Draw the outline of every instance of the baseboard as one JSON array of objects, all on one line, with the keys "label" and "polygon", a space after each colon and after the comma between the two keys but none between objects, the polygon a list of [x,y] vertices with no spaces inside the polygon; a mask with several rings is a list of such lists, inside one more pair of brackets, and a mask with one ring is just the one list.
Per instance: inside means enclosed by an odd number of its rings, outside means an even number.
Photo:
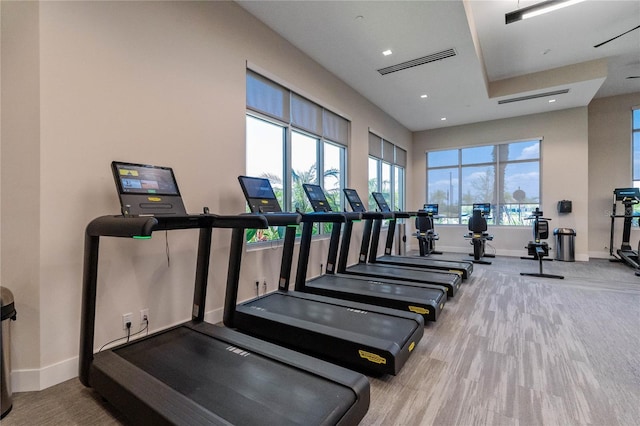
[{"label": "baseboard", "polygon": [[20,392],[37,391],[45,389],[49,387],[73,378],[78,376],[79,357],[74,357],[39,369],[35,369],[12,371],[11,376],[13,392]]},{"label": "baseboard", "polygon": [[[500,256],[517,257],[526,256],[527,254],[526,249],[520,250],[514,250],[498,249],[494,251],[491,246],[487,246],[486,254],[494,254]],[[469,254],[471,249],[462,248],[458,246],[451,246],[451,247],[440,245],[436,248],[445,253],[442,258],[446,258],[448,253]],[[587,254],[575,254],[575,261],[588,261],[592,257],[603,257],[602,253],[590,252]],[[550,258],[554,259],[555,253],[550,252]],[[438,257],[434,257],[436,260]]]},{"label": "baseboard", "polygon": [[[38,369],[15,370],[11,372],[11,384],[12,392],[24,392],[39,391],[74,378],[78,376],[79,357],[78,356]],[[219,308],[205,313],[205,321],[215,324],[221,322],[223,317],[223,309]]]}]

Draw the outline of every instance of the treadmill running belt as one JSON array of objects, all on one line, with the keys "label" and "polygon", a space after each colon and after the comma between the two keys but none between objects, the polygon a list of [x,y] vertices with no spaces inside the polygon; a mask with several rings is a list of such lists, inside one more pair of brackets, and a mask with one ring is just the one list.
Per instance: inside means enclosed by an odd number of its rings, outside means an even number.
[{"label": "treadmill running belt", "polygon": [[[269,297],[254,300],[244,305],[278,314],[289,316],[298,319],[329,327],[342,329],[364,335],[396,342],[399,348],[403,347],[404,343],[408,340],[415,329],[416,322],[412,319],[395,317],[388,315],[384,315],[347,308],[343,306],[276,293],[272,293]],[[407,335],[399,337],[399,331],[404,323]]]},{"label": "treadmill running belt", "polygon": [[277,362],[183,327],[179,328],[113,351],[118,355],[233,424],[265,424],[282,425],[330,423],[334,425],[355,402],[355,396],[349,388],[322,378]]}]

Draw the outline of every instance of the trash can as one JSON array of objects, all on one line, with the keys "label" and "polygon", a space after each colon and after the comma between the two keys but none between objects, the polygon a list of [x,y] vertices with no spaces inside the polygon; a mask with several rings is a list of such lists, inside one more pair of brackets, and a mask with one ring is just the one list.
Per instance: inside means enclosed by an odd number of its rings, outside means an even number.
[{"label": "trash can", "polygon": [[575,242],[576,230],[569,228],[557,228],[553,231],[556,241],[556,255],[555,259],[561,261],[571,262],[575,261]]},{"label": "trash can", "polygon": [[1,320],[0,347],[0,361],[1,365],[0,378],[1,385],[0,394],[0,419],[5,417],[12,408],[12,402],[10,356],[10,337],[9,328],[10,320],[16,320],[16,311],[14,305],[14,300],[12,292],[8,288],[0,287]]}]

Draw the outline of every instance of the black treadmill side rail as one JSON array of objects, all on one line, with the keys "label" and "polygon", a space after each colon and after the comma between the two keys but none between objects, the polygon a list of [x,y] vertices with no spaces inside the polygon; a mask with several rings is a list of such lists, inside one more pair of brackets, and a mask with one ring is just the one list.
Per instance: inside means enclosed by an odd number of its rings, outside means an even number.
[{"label": "black treadmill side rail", "polygon": [[[267,220],[261,216],[224,216],[204,214],[194,215],[163,217],[145,217],[101,216],[91,221],[87,226],[85,232],[85,245],[83,275],[83,284],[79,357],[79,378],[83,385],[91,387],[89,377],[91,364],[93,360],[98,265],[99,243],[100,236],[123,237],[150,237],[154,230],[192,229],[218,227],[227,228],[267,228]],[[208,266],[208,259],[210,252],[210,246],[198,246],[198,264],[203,268],[202,260],[206,257]],[[206,243],[207,238],[201,236],[199,244]],[[206,284],[206,273],[200,273],[200,279],[204,279]],[[195,291],[203,296],[203,289]],[[198,310],[203,310],[205,306],[200,306]],[[194,293],[194,300],[198,297]],[[194,312],[194,316],[201,314]]]},{"label": "black treadmill side rail", "polygon": [[233,229],[230,246],[227,282],[225,294],[225,299],[223,315],[223,324],[227,327],[234,329],[236,308],[240,274],[242,254],[244,241],[245,229]]},{"label": "black treadmill side rail", "polygon": [[305,213],[302,219],[303,224],[299,252],[299,258],[296,275],[295,285],[295,289],[299,291],[303,291],[305,285],[312,238],[313,223],[333,223],[332,235],[336,228],[338,228],[338,232],[342,223],[357,220],[361,217],[359,213],[320,212],[314,212],[312,213]]}]

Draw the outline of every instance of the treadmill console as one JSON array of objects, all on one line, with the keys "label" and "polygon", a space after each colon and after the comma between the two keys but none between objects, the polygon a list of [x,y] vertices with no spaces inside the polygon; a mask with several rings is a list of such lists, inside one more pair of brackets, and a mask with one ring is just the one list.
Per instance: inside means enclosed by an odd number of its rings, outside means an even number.
[{"label": "treadmill console", "polygon": [[328,212],[332,211],[332,210],[322,188],[318,185],[312,184],[303,184],[303,187],[312,207],[315,212]]},{"label": "treadmill console", "polygon": [[121,205],[121,211],[124,216],[149,216],[186,215],[186,210],[183,203],[173,171],[170,167],[166,167],[113,161],[111,166]]},{"label": "treadmill console", "polygon": [[355,212],[367,212],[356,190],[352,189],[346,189],[346,187],[343,191],[350,205],[351,209]]},{"label": "treadmill console", "polygon": [[238,179],[250,209],[252,213],[259,213],[280,212],[282,211],[276,196],[269,180],[265,178],[260,178],[244,176],[239,176]]},{"label": "treadmill console", "polygon": [[372,195],[378,206],[381,212],[390,212],[391,210],[385,199],[383,194],[379,192],[372,192]]}]

